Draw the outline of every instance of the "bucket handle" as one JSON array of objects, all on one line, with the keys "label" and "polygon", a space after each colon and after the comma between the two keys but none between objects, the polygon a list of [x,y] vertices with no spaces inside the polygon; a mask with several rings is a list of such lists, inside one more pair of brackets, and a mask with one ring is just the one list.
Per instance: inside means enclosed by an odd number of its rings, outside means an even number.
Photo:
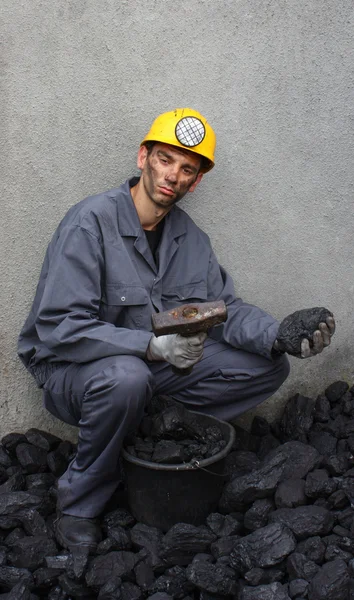
[{"label": "bucket handle", "polygon": [[229,474],[225,473],[220,473],[222,474],[216,473],[210,470],[200,466],[200,462],[196,459],[195,459],[191,461],[191,465],[192,465],[197,468],[217,477],[221,477],[225,479],[229,478]]}]

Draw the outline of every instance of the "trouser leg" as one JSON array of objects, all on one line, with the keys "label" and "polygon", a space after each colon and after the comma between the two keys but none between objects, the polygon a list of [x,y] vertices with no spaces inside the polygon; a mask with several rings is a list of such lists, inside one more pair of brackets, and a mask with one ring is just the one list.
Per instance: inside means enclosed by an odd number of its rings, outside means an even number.
[{"label": "trouser leg", "polygon": [[119,482],[119,453],[125,436],[137,427],[143,415],[145,406],[153,394],[168,394],[187,405],[189,409],[211,414],[223,420],[231,420],[262,402],[276,391],[285,380],[289,372],[289,365],[285,356],[272,362],[260,356],[234,349],[228,345],[207,339],[203,359],[195,365],[190,376],[178,376],[174,374],[170,365],[164,362],[147,363],[133,356],[115,356],[80,365],[74,364],[53,373],[44,386],[44,404],[52,414],[65,422],[79,427],[78,449],[76,456],[58,483],[58,503],[63,512],[74,516],[93,517],[101,513]]},{"label": "trouser leg", "polygon": [[147,365],[141,359],[130,356],[114,356],[83,364],[72,364],[66,368],[58,370],[49,378],[44,387],[44,404],[52,414],[64,421],[79,426],[77,455],[58,482],[58,505],[64,514],[86,517],[94,517],[100,513],[116,488],[119,481],[119,454],[124,437],[136,428],[143,415],[145,404],[152,396],[153,378]]},{"label": "trouser leg", "polygon": [[155,394],[169,394],[186,405],[189,409],[210,414],[223,420],[230,421],[264,401],[277,391],[289,374],[290,367],[286,355],[282,356],[273,361],[267,359],[261,356],[233,348],[227,344],[207,339],[202,360],[194,366],[191,374],[186,376],[176,376],[168,363],[148,363],[155,378]]}]

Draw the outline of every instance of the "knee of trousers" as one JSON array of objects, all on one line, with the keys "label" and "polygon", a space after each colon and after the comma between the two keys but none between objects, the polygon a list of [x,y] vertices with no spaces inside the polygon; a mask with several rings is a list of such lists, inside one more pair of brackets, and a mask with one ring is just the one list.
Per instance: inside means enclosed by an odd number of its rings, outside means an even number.
[{"label": "knee of trousers", "polygon": [[107,406],[120,412],[124,406],[126,410],[135,412],[143,409],[146,403],[151,397],[154,385],[154,379],[150,370],[144,361],[134,356],[117,356],[114,360],[110,360],[107,366],[95,374],[87,384],[86,393],[86,399],[93,396],[104,396]]}]

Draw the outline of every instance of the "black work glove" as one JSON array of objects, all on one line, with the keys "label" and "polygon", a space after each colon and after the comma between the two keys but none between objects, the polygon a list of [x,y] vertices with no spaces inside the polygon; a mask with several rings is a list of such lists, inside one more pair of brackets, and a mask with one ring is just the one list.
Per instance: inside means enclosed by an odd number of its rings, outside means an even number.
[{"label": "black work glove", "polygon": [[300,358],[307,358],[315,355],[319,353],[331,343],[331,338],[335,330],[335,321],[332,313],[322,306],[297,311],[288,316],[281,322],[276,339],[273,346],[274,353],[287,353]]}]

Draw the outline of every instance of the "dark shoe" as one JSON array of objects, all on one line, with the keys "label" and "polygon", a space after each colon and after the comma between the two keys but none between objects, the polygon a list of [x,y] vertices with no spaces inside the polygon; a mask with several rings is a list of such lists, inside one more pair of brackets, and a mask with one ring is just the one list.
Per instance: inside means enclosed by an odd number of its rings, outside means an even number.
[{"label": "dark shoe", "polygon": [[102,538],[101,531],[95,519],[93,519],[62,514],[57,520],[55,528],[57,540],[65,549],[80,548],[85,549],[91,553],[95,552],[98,544]]}]

